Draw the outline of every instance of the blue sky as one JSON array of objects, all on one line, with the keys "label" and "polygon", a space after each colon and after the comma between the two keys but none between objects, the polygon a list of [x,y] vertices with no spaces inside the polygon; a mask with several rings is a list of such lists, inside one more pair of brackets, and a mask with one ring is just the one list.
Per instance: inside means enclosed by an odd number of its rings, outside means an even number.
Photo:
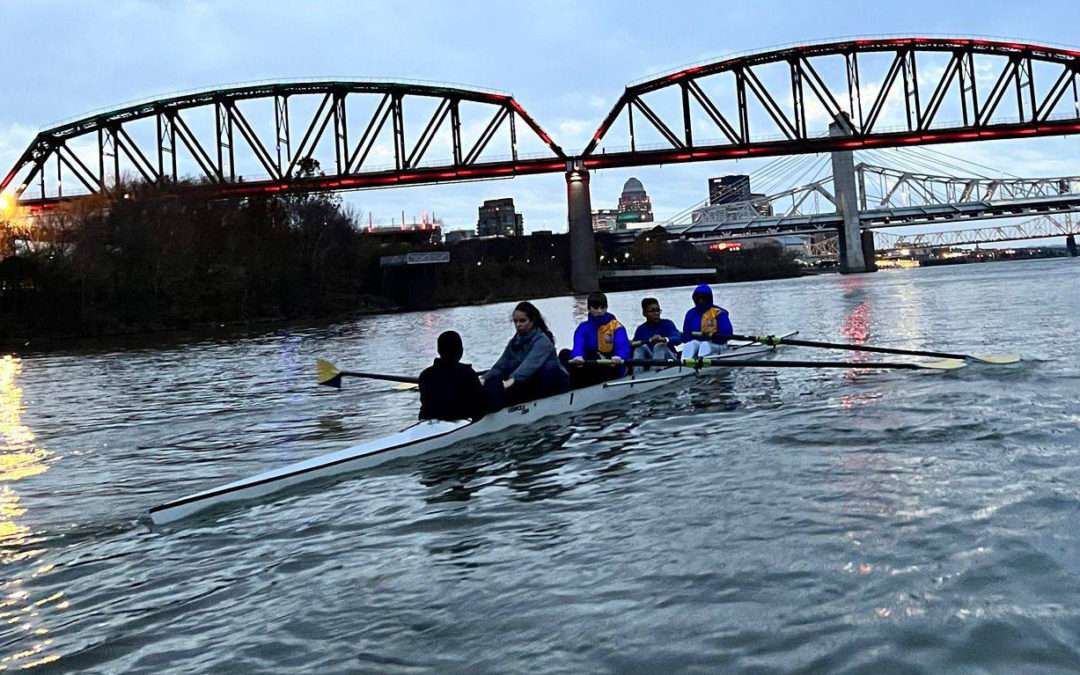
[{"label": "blue sky", "polygon": [[[581,149],[628,82],[657,72],[735,52],[855,35],[908,34],[953,34],[1009,37],[1036,43],[1076,44],[1075,27],[1080,24],[1080,3],[1064,2],[837,2],[486,2],[462,0],[450,2],[197,2],[1,0],[4,27],[0,50],[7,70],[0,82],[0,164],[5,172],[40,127],[90,111],[173,92],[241,82],[324,76],[402,78],[453,83],[509,91],[566,150]],[[529,229],[566,229],[565,182],[560,174],[503,181],[350,193],[346,200],[378,222],[433,211],[452,229],[474,227],[477,207],[484,198],[514,197]],[[725,173],[752,173],[762,162],[695,164],[597,172],[592,181],[593,208],[613,208],[624,180],[633,174],[642,180],[660,217],[673,215],[705,197],[706,178]],[[1078,138],[986,143],[938,148],[1017,175],[1077,174]]]}]

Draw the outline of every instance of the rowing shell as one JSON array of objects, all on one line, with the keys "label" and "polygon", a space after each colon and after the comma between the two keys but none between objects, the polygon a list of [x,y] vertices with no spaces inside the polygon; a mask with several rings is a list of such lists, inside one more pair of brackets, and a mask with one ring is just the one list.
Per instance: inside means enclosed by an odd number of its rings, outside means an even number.
[{"label": "rowing shell", "polygon": [[[695,369],[682,366],[673,366],[662,370],[645,372],[512,406],[487,415],[476,421],[420,421],[393,435],[299,462],[168,502],[152,508],[150,514],[154,524],[170,523],[208,509],[231,503],[257,499],[302,483],[369,468],[392,460],[420,455],[447,448],[461,442],[557,415],[572,414],[590,407],[652,390],[680,379],[699,374]],[[773,346],[741,345],[719,355],[709,356],[710,361],[754,359],[776,350]]]}]

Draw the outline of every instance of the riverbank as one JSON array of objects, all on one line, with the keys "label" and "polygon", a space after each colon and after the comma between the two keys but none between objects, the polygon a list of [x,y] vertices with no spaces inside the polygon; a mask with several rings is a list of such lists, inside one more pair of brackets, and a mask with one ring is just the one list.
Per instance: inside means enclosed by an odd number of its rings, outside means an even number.
[{"label": "riverbank", "polygon": [[[132,200],[76,202],[39,219],[30,230],[0,244],[0,345],[12,347],[61,343],[71,340],[221,327],[323,321],[371,314],[570,295],[568,262],[570,255],[567,235],[485,238],[447,246],[431,240],[399,240],[366,231],[335,197],[320,195],[262,197],[227,203],[206,203],[179,197],[165,199],[148,186],[132,187]],[[794,277],[802,273],[789,254],[778,248],[763,247],[747,251],[718,253],[699,251],[686,242],[635,244],[602,262],[602,270],[658,265],[715,269],[717,282]],[[384,267],[380,261],[403,253],[448,251],[450,260],[439,265]]]}]

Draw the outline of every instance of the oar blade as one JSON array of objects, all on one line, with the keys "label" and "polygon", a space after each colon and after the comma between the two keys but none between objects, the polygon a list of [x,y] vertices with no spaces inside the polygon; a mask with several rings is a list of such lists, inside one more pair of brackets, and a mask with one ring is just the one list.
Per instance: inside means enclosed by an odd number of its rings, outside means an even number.
[{"label": "oar blade", "polygon": [[993,364],[1009,364],[1019,362],[1021,358],[1020,354],[1014,354],[990,355],[974,355],[969,358],[979,362]]},{"label": "oar blade", "polygon": [[952,370],[962,368],[967,365],[965,361],[961,359],[944,359],[936,361],[924,362],[917,364],[920,368],[939,370]]},{"label": "oar blade", "polygon": [[317,359],[316,362],[318,384],[336,388],[340,388],[342,376],[340,371],[331,363],[323,359]]}]

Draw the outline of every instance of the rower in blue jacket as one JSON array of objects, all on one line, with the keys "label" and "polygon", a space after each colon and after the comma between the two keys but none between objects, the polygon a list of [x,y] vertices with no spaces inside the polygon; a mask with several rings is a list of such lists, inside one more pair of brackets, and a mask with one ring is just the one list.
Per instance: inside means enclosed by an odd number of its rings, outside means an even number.
[{"label": "rower in blue jacket", "polygon": [[675,324],[670,320],[661,318],[662,311],[658,299],[651,297],[646,297],[641,301],[642,313],[646,321],[637,327],[633,339],[634,350],[633,355],[634,360],[675,360],[679,358],[675,347],[682,343],[682,336]]},{"label": "rower in blue jacket", "polygon": [[[580,364],[587,360],[608,359],[618,364],[631,357],[631,345],[625,328],[608,309],[608,302],[605,294],[595,290],[587,297],[588,318],[576,328],[569,360],[571,364]],[[613,368],[592,367],[587,371],[579,370],[580,375],[574,377],[575,384],[581,386],[611,379],[625,375],[627,367],[620,365]]]},{"label": "rower in blue jacket", "polygon": [[685,315],[683,329],[684,348],[682,353],[683,359],[690,359],[709,356],[723,351],[727,341],[726,337],[732,334],[733,330],[727,310],[714,304],[711,288],[703,284],[694,289],[692,296],[694,306]]}]

